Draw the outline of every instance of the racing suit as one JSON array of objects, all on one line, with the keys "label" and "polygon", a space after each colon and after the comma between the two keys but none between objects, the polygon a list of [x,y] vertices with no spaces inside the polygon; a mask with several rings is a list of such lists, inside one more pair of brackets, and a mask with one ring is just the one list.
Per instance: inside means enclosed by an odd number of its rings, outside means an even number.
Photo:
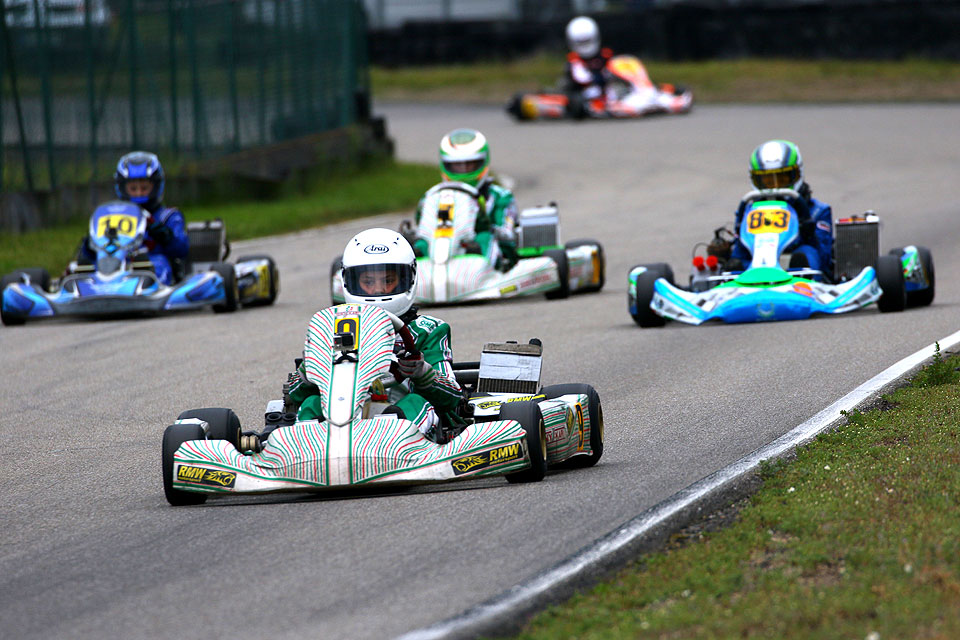
[{"label": "racing suit", "polygon": [[[786,248],[794,253],[801,253],[806,257],[810,268],[821,271],[832,279],[833,273],[833,265],[832,250],[833,246],[832,225],[832,209],[829,205],[816,199],[809,195],[809,187],[804,184],[800,191],[809,210],[810,218],[800,218],[801,235],[796,244]],[[751,257],[745,246],[737,240],[733,245],[730,258],[739,260],[745,265],[749,264]],[[742,205],[735,214],[735,229],[738,234],[745,209]]]},{"label": "racing suit", "polygon": [[[474,227],[476,234],[475,239],[476,247],[468,247],[468,252],[489,255],[491,239],[496,238],[500,252],[496,265],[498,269],[505,272],[514,266],[518,260],[516,230],[518,210],[512,192],[488,177],[483,179],[478,186],[480,210]],[[428,252],[428,242],[420,237],[412,243],[417,256],[426,256]],[[415,214],[415,222],[419,224],[423,201],[421,200]]]},{"label": "racing suit", "polygon": [[[463,392],[453,373],[449,325],[436,317],[428,316],[417,316],[407,324],[414,337],[416,346],[429,366],[423,376],[415,379],[406,379],[400,384],[389,389],[389,399],[394,406],[401,410],[404,417],[414,423],[420,432],[435,442],[443,419],[449,424],[458,424],[462,421],[456,411],[463,398]],[[303,364],[289,381],[289,396],[292,402],[300,406],[297,416],[298,420],[322,419],[319,391],[316,385],[307,381]],[[402,344],[398,335],[397,343],[401,350]]]},{"label": "racing suit", "polygon": [[[180,279],[183,274],[179,272],[180,260],[185,259],[189,251],[189,240],[183,214],[177,207],[161,207],[151,213],[152,220],[147,229],[144,244],[148,251],[147,256],[153,265],[157,277],[163,284],[170,285]],[[81,243],[78,257],[94,262],[97,254],[91,250],[86,235]]]},{"label": "racing suit", "polygon": [[588,58],[583,58],[574,52],[568,53],[565,71],[568,92],[578,92],[586,100],[604,97],[607,83],[606,70],[607,63],[613,55],[612,50],[608,48],[602,48],[598,55]]}]

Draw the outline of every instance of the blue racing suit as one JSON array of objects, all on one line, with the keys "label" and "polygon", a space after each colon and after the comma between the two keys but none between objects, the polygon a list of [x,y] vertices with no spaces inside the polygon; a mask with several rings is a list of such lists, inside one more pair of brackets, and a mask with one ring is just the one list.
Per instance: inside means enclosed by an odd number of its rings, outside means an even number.
[{"label": "blue racing suit", "polygon": [[[153,265],[156,275],[161,282],[167,285],[173,284],[176,280],[173,265],[174,260],[186,258],[189,250],[189,239],[183,214],[178,208],[170,207],[160,207],[157,211],[152,213],[153,219],[147,229],[144,244],[148,251],[147,256]],[[89,247],[85,237],[81,245],[81,256],[92,262],[96,259],[96,255]]]},{"label": "blue racing suit", "polygon": [[[801,253],[806,257],[810,268],[821,271],[832,279],[834,269],[832,256],[833,240],[832,211],[831,206],[812,197],[805,200],[810,214],[809,218],[800,218],[801,235],[795,243],[786,249],[795,253]],[[744,265],[749,264],[751,257],[748,250],[738,239],[734,244],[731,251],[731,258],[740,260]],[[735,214],[735,229],[738,234],[745,209],[742,205]],[[803,215],[799,208],[798,214]]]}]

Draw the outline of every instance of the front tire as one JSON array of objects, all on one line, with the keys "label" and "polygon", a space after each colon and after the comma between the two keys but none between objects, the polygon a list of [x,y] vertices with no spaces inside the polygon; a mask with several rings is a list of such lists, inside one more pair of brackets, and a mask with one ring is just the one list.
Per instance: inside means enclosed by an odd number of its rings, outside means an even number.
[{"label": "front tire", "polygon": [[605,283],[605,256],[602,245],[597,241],[589,239],[579,239],[568,243],[565,245],[567,249],[572,249],[584,246],[597,246],[597,265],[595,265],[598,272],[597,284],[583,289],[582,292],[597,292],[601,291]]},{"label": "front tire", "polygon": [[240,421],[234,411],[228,408],[203,408],[184,411],[178,416],[178,420],[183,420],[193,418],[201,420],[208,423],[208,429],[206,433],[206,439],[213,440],[226,440],[239,450],[240,439],[242,435]]},{"label": "front tire", "polygon": [[876,267],[877,278],[882,294],[877,304],[880,312],[899,312],[905,310],[907,303],[907,294],[902,266],[899,256],[888,255],[878,256]]},{"label": "front tire", "polygon": [[551,249],[543,252],[544,256],[553,259],[556,264],[558,269],[559,287],[544,294],[547,299],[561,299],[568,298],[570,294],[569,271],[569,262],[565,249]]},{"label": "front tire", "polygon": [[507,404],[500,410],[499,420],[514,420],[520,423],[526,433],[526,442],[531,464],[530,468],[522,471],[506,475],[507,481],[513,483],[537,482],[543,479],[546,473],[546,466],[547,452],[544,420],[537,403],[532,401],[521,401]]},{"label": "front tire", "polygon": [[236,274],[233,264],[225,262],[221,262],[212,264],[211,270],[215,271],[222,277],[225,294],[225,299],[223,303],[213,305],[213,309],[215,313],[229,313],[237,310],[239,302],[239,295]]},{"label": "front tire", "polygon": [[634,290],[636,307],[636,312],[630,314],[637,325],[646,328],[666,326],[666,319],[656,313],[649,307],[653,298],[655,281],[661,277],[665,278],[670,284],[674,284],[674,276],[673,271],[669,264],[663,263],[653,263],[645,265],[637,265],[646,267],[646,270],[638,275]]},{"label": "front tire", "polygon": [[334,279],[337,273],[341,272],[342,266],[342,253],[332,261],[330,267],[330,291],[331,303],[335,305],[338,304],[342,304],[345,300],[341,297],[335,297],[334,292]]},{"label": "front tire", "polygon": [[590,424],[589,444],[591,453],[587,455],[577,455],[566,461],[567,465],[574,468],[583,468],[595,465],[602,456],[604,447],[604,428],[602,407],[598,392],[591,385],[574,383],[552,385],[544,388],[540,391],[547,399],[551,399],[570,394],[582,394],[588,397],[588,413]]},{"label": "front tire", "polygon": [[173,487],[173,476],[174,456],[179,447],[185,442],[192,440],[203,440],[205,435],[201,426],[196,424],[175,424],[167,427],[163,434],[162,445],[162,464],[164,491],[168,503],[173,506],[199,505],[205,502],[207,498],[205,494],[180,490]]}]

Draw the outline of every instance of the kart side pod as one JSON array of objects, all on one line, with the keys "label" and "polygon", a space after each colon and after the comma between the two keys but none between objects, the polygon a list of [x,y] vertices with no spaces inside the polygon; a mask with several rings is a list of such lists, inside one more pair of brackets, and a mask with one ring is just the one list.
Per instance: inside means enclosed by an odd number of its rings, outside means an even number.
[{"label": "kart side pod", "polygon": [[529,344],[519,344],[515,342],[497,343],[487,343],[483,348],[480,361],[477,391],[483,393],[510,393],[533,394],[537,393],[540,383],[542,348],[539,340],[533,339]]}]

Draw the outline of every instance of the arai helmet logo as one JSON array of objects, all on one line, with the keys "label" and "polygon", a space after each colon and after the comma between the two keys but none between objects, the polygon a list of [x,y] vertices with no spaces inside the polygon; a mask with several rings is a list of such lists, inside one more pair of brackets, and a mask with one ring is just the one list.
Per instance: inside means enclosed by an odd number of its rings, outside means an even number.
[{"label": "arai helmet logo", "polygon": [[363,249],[364,253],[371,254],[384,254],[389,252],[389,247],[385,245],[381,244],[370,244]]}]

